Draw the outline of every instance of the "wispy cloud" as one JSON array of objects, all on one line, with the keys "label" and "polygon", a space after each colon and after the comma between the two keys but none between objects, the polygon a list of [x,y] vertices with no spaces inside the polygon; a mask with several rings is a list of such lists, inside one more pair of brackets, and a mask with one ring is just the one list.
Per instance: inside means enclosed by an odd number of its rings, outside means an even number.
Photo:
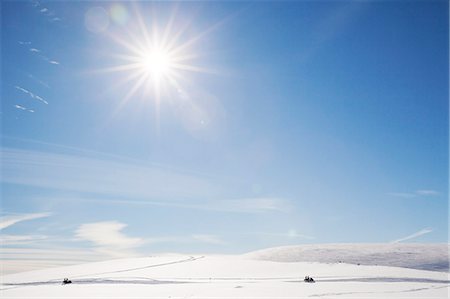
[{"label": "wispy cloud", "polygon": [[309,235],[299,233],[296,229],[291,229],[286,232],[257,232],[243,233],[246,235],[256,235],[268,237],[275,237],[291,239],[313,239],[315,238]]},{"label": "wispy cloud", "polygon": [[[33,243],[33,242],[40,241],[47,238],[46,236],[38,235],[20,235],[0,234],[0,238],[2,246],[21,245]],[[33,220],[35,219],[44,218],[50,216],[50,213],[34,213],[30,214],[12,215],[0,217],[0,231],[16,224],[20,222]]]},{"label": "wispy cloud", "polygon": [[[213,199],[197,200],[193,199],[187,200],[166,200],[162,201],[158,200],[148,199],[143,200],[109,198],[103,199],[88,197],[74,196],[76,197],[66,196],[65,195],[64,200],[66,202],[70,201],[79,203],[83,202],[110,205],[144,205],[166,207],[171,208],[190,209],[221,212],[240,213],[247,213],[290,212],[292,206],[289,200],[277,198],[269,198],[273,202],[269,205],[267,205],[268,198],[255,198],[235,199],[221,200]],[[51,198],[53,197],[33,197],[34,200],[39,200],[47,202],[61,200],[61,197]],[[253,204],[249,205],[247,201],[251,200]]]},{"label": "wispy cloud", "polygon": [[105,256],[97,252],[84,249],[63,248],[53,249],[32,248],[16,247],[6,247],[0,246],[0,261],[2,266],[0,270],[1,275],[16,273],[51,267],[65,266],[70,265],[96,261],[105,260]]},{"label": "wispy cloud", "polygon": [[122,160],[111,160],[104,156],[96,158],[80,155],[50,153],[2,148],[1,162],[4,167],[4,171],[1,178],[3,182],[61,190],[91,193],[119,197],[147,199],[156,198],[160,200],[170,198],[183,199],[208,197],[219,193],[218,188],[209,182],[206,178],[160,166],[131,162],[126,162]]},{"label": "wispy cloud", "polygon": [[314,239],[314,237],[304,234],[299,233],[298,231],[294,229],[290,229],[287,233],[286,236],[289,238],[294,239],[298,238],[305,239]]},{"label": "wispy cloud", "polygon": [[398,243],[413,239],[417,238],[423,235],[433,232],[434,231],[430,228],[424,228],[412,234],[402,238],[392,241],[390,242],[393,243]]},{"label": "wispy cloud", "polygon": [[413,198],[417,196],[417,194],[412,193],[396,192],[391,192],[387,194],[390,196],[402,198]]},{"label": "wispy cloud", "polygon": [[[5,274],[21,272],[44,268],[62,266],[105,260],[113,258],[122,257],[138,256],[137,249],[143,244],[170,243],[204,243],[214,245],[223,245],[227,243],[218,236],[209,234],[199,234],[179,236],[168,236],[142,239],[129,237],[122,232],[125,225],[119,222],[114,221],[82,224],[76,232],[78,241],[84,240],[89,242],[93,245],[92,248],[58,247],[53,246],[52,249],[46,248],[26,247],[21,247],[27,242],[38,241],[44,240],[45,236],[6,236],[9,247],[0,246],[0,261],[2,265],[0,274]],[[11,245],[18,245],[12,248]]]},{"label": "wispy cloud", "polygon": [[37,56],[41,59],[51,64],[59,65],[60,63],[58,61],[54,60],[43,54],[41,50],[34,48],[29,48],[30,52],[31,52]]},{"label": "wispy cloud", "polygon": [[32,113],[36,112],[32,109],[29,109],[21,105],[15,104],[17,105],[14,105],[15,108],[20,110],[25,111]]},{"label": "wispy cloud", "polygon": [[48,217],[52,214],[49,213],[31,213],[33,214],[28,214],[12,215],[0,217],[0,230],[2,230],[15,224],[20,222],[25,221],[42,218],[47,217]]},{"label": "wispy cloud", "polygon": [[43,235],[12,235],[0,234],[1,243],[3,246],[20,245],[28,244],[33,243],[37,241],[41,241],[48,238],[47,236]]},{"label": "wispy cloud", "polygon": [[254,198],[246,198],[238,199],[220,200],[214,201],[214,205],[209,209],[215,209],[225,211],[232,211],[239,212],[237,211],[248,212],[268,212],[272,211],[281,212],[288,212],[292,208],[290,202],[284,199],[272,197],[256,197]]},{"label": "wispy cloud", "polygon": [[[226,187],[213,178],[202,175],[193,174],[156,165],[147,164],[137,161],[129,161],[122,159],[112,159],[104,156],[92,157],[88,155],[59,154],[3,148],[0,159],[4,168],[2,182],[52,189],[78,193],[74,200],[113,204],[147,204],[180,208],[188,208],[228,212],[250,213],[271,212],[287,212],[292,208],[289,200],[273,197],[268,197],[223,199]],[[82,193],[90,194],[84,199]],[[65,200],[71,199],[69,194]]]},{"label": "wispy cloud", "polygon": [[26,73],[27,77],[38,83],[47,88],[50,88],[49,84],[37,78],[33,75],[29,73]]},{"label": "wispy cloud", "polygon": [[226,242],[216,235],[204,234],[195,234],[191,236],[194,240],[199,241],[203,243],[205,243],[217,245],[222,245],[226,244]]},{"label": "wispy cloud", "polygon": [[45,104],[49,104],[48,103],[45,99],[34,93],[22,87],[16,85],[15,88],[20,91],[28,95],[32,98],[37,100]]},{"label": "wispy cloud", "polygon": [[44,54],[42,50],[35,47],[30,47],[32,43],[30,42],[19,41],[18,43],[21,45],[26,46],[30,48],[27,49],[32,53],[32,54],[49,63],[58,65],[60,64],[59,62],[55,60],[50,58]]},{"label": "wispy cloud", "polygon": [[58,17],[56,15],[55,11],[52,10],[47,7],[46,7],[39,1],[32,1],[32,6],[36,8],[40,14],[41,14],[47,18],[50,22],[55,22],[60,21],[62,20]]},{"label": "wispy cloud", "polygon": [[126,236],[122,231],[127,225],[116,221],[107,221],[105,222],[99,222],[83,224],[76,231],[76,237],[82,240],[85,240],[93,243],[95,250],[102,253],[112,256],[125,256],[136,255],[134,249],[143,245],[144,243],[144,239]]},{"label": "wispy cloud", "polygon": [[423,196],[435,196],[440,195],[440,192],[439,192],[435,190],[418,190],[417,189],[416,194]]},{"label": "wispy cloud", "polygon": [[437,196],[441,194],[441,193],[435,190],[417,190],[413,192],[391,192],[387,194],[390,196],[402,198],[407,198],[424,197],[428,197]]}]

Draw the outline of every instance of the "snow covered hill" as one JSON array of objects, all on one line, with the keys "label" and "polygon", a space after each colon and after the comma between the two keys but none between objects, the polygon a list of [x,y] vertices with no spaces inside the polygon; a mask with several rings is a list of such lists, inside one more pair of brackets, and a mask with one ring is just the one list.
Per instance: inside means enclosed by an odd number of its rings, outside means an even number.
[{"label": "snow covered hill", "polygon": [[260,250],[247,254],[247,257],[262,260],[281,262],[301,262],[342,263],[368,265],[392,266],[435,271],[449,271],[449,244],[408,244],[396,243],[394,244],[337,244],[307,245],[287,246]]},{"label": "snow covered hill", "polygon": [[[448,298],[450,283],[448,273],[395,267],[357,265],[341,263],[294,262],[278,262],[254,259],[256,254],[237,256],[201,256],[168,255],[116,260],[13,274],[0,277],[0,298],[90,298],[257,298],[430,298],[441,299]],[[305,283],[302,278],[306,275],[312,276],[317,283]],[[65,285],[61,283],[67,276],[73,283]]]}]

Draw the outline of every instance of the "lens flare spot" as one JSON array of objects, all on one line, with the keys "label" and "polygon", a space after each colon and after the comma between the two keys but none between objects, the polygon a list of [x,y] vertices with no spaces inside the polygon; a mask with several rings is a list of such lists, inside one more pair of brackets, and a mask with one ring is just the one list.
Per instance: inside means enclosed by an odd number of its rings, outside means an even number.
[{"label": "lens flare spot", "polygon": [[120,25],[125,25],[128,21],[129,18],[128,11],[123,5],[119,4],[113,4],[110,8],[110,16],[113,22]]},{"label": "lens flare spot", "polygon": [[85,25],[88,30],[94,33],[99,33],[104,31],[108,28],[109,24],[109,16],[106,10],[102,7],[92,7],[86,12],[85,17]]}]

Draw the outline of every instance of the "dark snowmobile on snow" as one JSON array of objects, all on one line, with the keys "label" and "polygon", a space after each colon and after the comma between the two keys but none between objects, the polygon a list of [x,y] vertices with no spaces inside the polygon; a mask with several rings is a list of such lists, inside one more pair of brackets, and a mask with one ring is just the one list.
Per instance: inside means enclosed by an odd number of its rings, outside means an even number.
[{"label": "dark snowmobile on snow", "polygon": [[61,283],[64,285],[72,283],[72,281],[67,278],[64,278],[63,282]]},{"label": "dark snowmobile on snow", "polygon": [[315,283],[315,281],[312,277],[306,276],[305,275],[304,282],[311,283]]}]

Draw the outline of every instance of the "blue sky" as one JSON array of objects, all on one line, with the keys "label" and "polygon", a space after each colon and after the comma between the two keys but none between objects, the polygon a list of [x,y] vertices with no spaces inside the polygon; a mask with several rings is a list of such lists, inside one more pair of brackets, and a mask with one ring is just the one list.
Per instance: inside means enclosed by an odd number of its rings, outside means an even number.
[{"label": "blue sky", "polygon": [[[226,2],[25,2],[1,2],[2,110],[2,191],[0,233],[3,239],[2,256],[11,271],[69,262],[164,252],[240,253],[260,248],[290,244],[358,242],[448,242],[448,3],[444,1],[358,1]],[[163,64],[154,62],[155,49],[161,52]]]}]

